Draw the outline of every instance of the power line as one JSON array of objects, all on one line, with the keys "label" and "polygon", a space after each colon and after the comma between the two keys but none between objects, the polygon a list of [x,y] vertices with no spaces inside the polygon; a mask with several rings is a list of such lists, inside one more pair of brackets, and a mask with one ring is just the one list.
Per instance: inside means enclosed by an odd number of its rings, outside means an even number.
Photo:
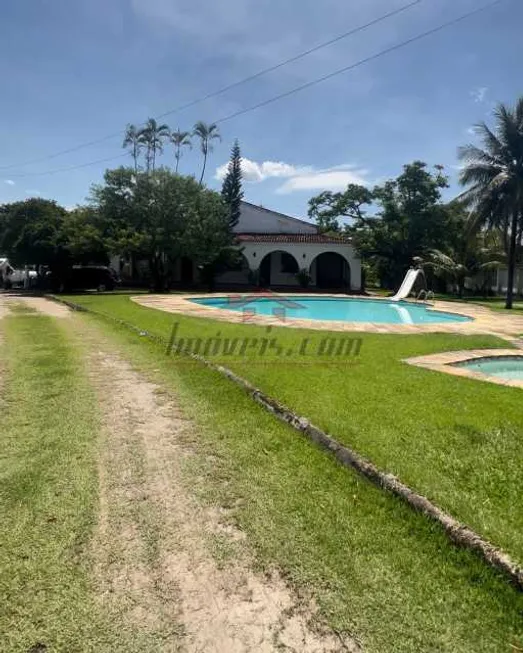
[{"label": "power line", "polygon": [[[215,121],[219,124],[263,107],[327,80],[384,56],[459,23],[506,1],[507,0],[495,0],[443,23],[431,29],[385,49],[326,75],[318,78],[244,109],[239,110]],[[118,156],[60,169],[35,173],[14,174],[10,175],[16,177],[36,176],[59,173],[84,167],[126,156],[126,153]]]},{"label": "power line", "polygon": [[370,27],[375,25],[399,14],[424,1],[425,0],[415,0],[407,4],[402,6],[379,17],[367,23],[342,34],[277,64],[262,70],[237,82],[231,84],[215,92],[210,93],[203,97],[180,107],[164,113],[157,117],[162,118],[166,116],[191,107],[206,100],[213,98],[248,82],[256,79],[268,73],[272,72],[326,47],[334,44]]},{"label": "power line", "polygon": [[237,111],[215,121],[217,125],[239,116],[255,110],[292,95],[336,76],[354,69],[364,64],[368,63],[407,46],[411,44],[461,22],[494,6],[506,1],[507,0],[494,0],[494,1],[459,16],[411,38],[387,48],[377,53],[316,79],[301,85],[290,90],[251,106]]},{"label": "power line", "polygon": [[[153,117],[157,120],[190,108],[227,92],[244,84],[259,78],[322,49],[347,38],[397,15],[424,1],[425,0],[413,0],[407,4],[384,14],[364,24],[350,30],[333,38],[272,66],[261,70],[251,75],[187,103]],[[11,164],[4,166],[0,166],[0,170],[5,170],[17,167],[21,167],[48,160],[77,151],[84,148],[99,144],[123,135],[124,131],[120,130],[94,140],[86,142],[58,152],[18,164]]]},{"label": "power line", "polygon": [[111,161],[122,158],[127,156],[127,153],[123,153],[115,156],[100,159],[82,164],[64,167],[52,170],[36,172],[37,173],[20,173],[10,174],[11,177],[18,178],[30,177],[39,176],[50,175],[74,170],[94,165]]}]

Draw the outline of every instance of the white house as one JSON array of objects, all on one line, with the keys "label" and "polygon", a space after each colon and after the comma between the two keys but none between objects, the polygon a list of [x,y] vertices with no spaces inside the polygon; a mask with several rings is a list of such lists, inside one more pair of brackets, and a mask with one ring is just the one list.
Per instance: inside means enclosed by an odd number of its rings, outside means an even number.
[{"label": "white house", "polygon": [[[348,238],[340,236],[331,237],[320,234],[317,227],[309,222],[295,218],[246,202],[242,202],[240,219],[235,231],[243,257],[243,265],[241,269],[223,273],[216,278],[216,285],[223,288],[237,286],[259,285],[263,287],[299,287],[297,275],[300,271],[309,272],[311,279],[310,288],[340,289],[356,292],[361,291],[361,261]],[[199,272],[193,261],[187,258],[177,260],[173,269],[172,283],[177,286],[188,287],[199,283]],[[122,265],[116,256],[111,264],[120,274],[124,280],[130,279],[130,265]],[[140,269],[141,261],[136,267],[139,274],[146,272],[146,262]]]},{"label": "white house", "polygon": [[326,236],[319,233],[314,224],[242,201],[241,216],[239,222],[235,229],[244,259],[243,270],[224,273],[217,278],[217,285],[236,285],[247,284],[257,277],[261,286],[291,287],[300,285],[296,275],[302,269],[311,275],[311,287],[332,289],[341,288],[357,292],[361,290],[361,261],[348,238],[340,236]]}]

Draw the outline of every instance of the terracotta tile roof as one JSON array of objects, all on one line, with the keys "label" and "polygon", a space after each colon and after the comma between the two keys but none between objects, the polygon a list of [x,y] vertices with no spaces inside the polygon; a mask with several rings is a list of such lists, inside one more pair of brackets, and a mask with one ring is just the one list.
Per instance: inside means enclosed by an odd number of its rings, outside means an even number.
[{"label": "terracotta tile roof", "polygon": [[305,243],[328,244],[347,244],[351,242],[349,238],[342,236],[329,236],[320,234],[302,233],[289,234],[269,233],[254,233],[250,234],[237,234],[236,237],[240,242],[249,243]]}]

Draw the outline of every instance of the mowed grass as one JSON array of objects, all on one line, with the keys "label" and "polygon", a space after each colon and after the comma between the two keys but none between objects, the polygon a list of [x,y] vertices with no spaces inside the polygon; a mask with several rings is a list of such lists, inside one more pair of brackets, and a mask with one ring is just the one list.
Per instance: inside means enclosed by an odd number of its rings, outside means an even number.
[{"label": "mowed grass", "polygon": [[[521,412],[523,391],[416,368],[403,362],[405,358],[444,351],[478,348],[508,347],[508,342],[488,336],[460,336],[445,334],[411,335],[344,334],[281,328],[268,329],[251,325],[241,325],[170,314],[139,306],[124,296],[86,296],[74,298],[79,303],[127,321],[166,339],[177,323],[177,343],[182,338],[201,338],[208,357],[226,365],[371,460],[381,468],[394,474],[523,562],[523,506],[519,482],[523,476],[523,416]],[[224,344],[237,338],[236,355],[224,355]],[[335,352],[344,341],[349,355],[328,355],[329,346]],[[212,344],[218,337],[222,343],[216,354]],[[263,347],[263,340],[276,344]],[[331,344],[325,338],[336,338]]]},{"label": "mowed grass", "polygon": [[[112,338],[119,351],[169,391],[174,391],[186,415],[196,422],[200,438],[194,443],[199,454],[188,473],[202,478],[196,484],[205,500],[228,507],[253,546],[261,567],[277,566],[296,588],[317,601],[322,617],[336,630],[350,634],[360,641],[365,651],[380,653],[516,651],[523,646],[523,596],[474,555],[451,545],[441,529],[391,496],[370,485],[257,406],[240,389],[216,373],[195,362],[167,356],[161,346],[106,319],[86,316]],[[134,306],[124,300],[112,305],[112,297],[87,298],[92,304],[162,335],[167,334],[174,318]],[[309,397],[322,389],[312,384],[308,391]],[[191,321],[190,329],[197,329],[200,321]],[[433,348],[448,342],[443,339],[433,343]],[[422,351],[425,347],[418,341],[414,348]],[[215,332],[218,324],[212,322],[210,328]],[[260,366],[252,364],[252,374]]]},{"label": "mowed grass", "polygon": [[1,424],[0,433],[0,651],[7,653],[72,653],[158,650],[140,644],[139,638],[122,630],[104,614],[95,598],[95,588],[91,578],[90,541],[97,514],[97,443],[99,426],[95,398],[84,375],[80,350],[57,321],[11,304],[14,315],[0,320],[0,330],[4,341],[0,347]]}]

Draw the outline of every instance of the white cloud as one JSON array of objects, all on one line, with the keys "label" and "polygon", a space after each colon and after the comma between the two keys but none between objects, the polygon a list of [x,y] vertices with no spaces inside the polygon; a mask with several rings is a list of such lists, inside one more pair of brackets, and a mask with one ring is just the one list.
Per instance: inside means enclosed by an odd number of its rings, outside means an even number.
[{"label": "white cloud", "polygon": [[488,88],[483,86],[472,90],[470,94],[474,101],[474,102],[479,103],[483,103],[485,100],[489,89]]},{"label": "white cloud", "polygon": [[25,194],[30,196],[32,197],[41,195],[41,191],[40,191],[36,189],[26,189],[25,192]]},{"label": "white cloud", "polygon": [[[344,164],[323,169],[317,169],[312,166],[296,166],[280,161],[265,161],[260,163],[242,157],[242,171],[244,180],[253,183],[260,183],[268,179],[286,179],[284,183],[276,189],[276,193],[283,194],[301,191],[316,190],[342,190],[350,183],[366,185],[370,182],[367,178],[368,171],[351,164]],[[222,181],[227,171],[228,163],[217,167],[215,178]]]},{"label": "white cloud", "polygon": [[326,190],[337,191],[345,189],[348,184],[352,183],[362,185],[368,185],[369,181],[367,177],[368,171],[363,169],[359,169],[351,165],[346,165],[320,170],[303,171],[286,180],[283,185],[278,188],[276,192],[279,194],[286,194],[299,191]]},{"label": "white cloud", "polygon": [[15,184],[15,182],[13,180],[9,179],[5,179],[4,181],[7,185],[14,186]]},{"label": "white cloud", "polygon": [[471,126],[466,129],[466,133],[469,135],[474,136],[476,135],[476,128],[473,126]]},{"label": "white cloud", "polygon": [[[269,178],[279,178],[292,177],[301,170],[305,170],[305,168],[297,168],[294,166],[283,162],[271,161],[266,161],[259,163],[246,158],[242,156],[241,163],[243,179],[249,182],[258,183],[264,181]],[[225,163],[216,169],[215,179],[221,180],[225,177],[229,164]]]}]

